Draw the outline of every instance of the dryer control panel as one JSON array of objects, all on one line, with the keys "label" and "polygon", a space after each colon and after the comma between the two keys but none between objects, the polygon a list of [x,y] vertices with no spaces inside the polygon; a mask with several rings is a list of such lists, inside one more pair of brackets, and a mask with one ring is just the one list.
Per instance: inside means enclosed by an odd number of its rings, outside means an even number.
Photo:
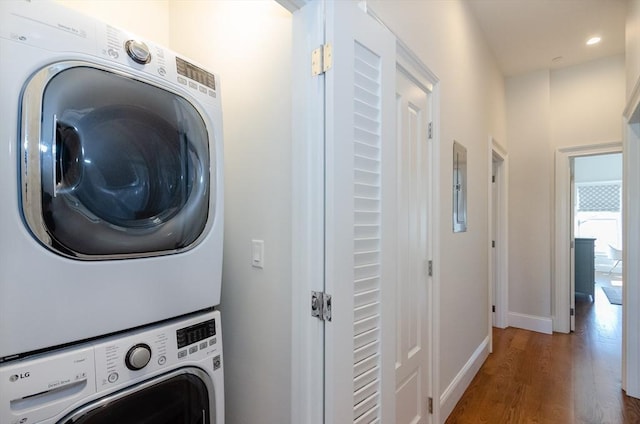
[{"label": "dryer control panel", "polygon": [[[0,13],[0,37],[12,40],[26,46],[32,46],[52,51],[60,51],[66,55],[68,60],[81,59],[86,55],[99,58],[149,75],[161,79],[181,88],[204,103],[213,103],[218,94],[217,76],[201,67],[177,56],[173,51],[150,41],[145,40],[130,32],[99,21],[73,10],[62,7],[51,2],[37,2],[37,6],[23,0],[22,2],[0,2],[0,8],[6,9],[11,19],[2,19]],[[59,46],[65,46],[64,50]]]}]

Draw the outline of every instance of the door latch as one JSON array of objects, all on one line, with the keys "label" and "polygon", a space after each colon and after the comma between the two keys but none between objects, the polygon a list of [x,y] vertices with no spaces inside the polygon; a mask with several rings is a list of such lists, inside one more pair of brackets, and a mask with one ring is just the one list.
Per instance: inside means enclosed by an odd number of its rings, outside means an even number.
[{"label": "door latch", "polygon": [[316,317],[323,321],[331,321],[332,297],[324,292],[312,291],[311,294],[311,313],[312,317]]}]

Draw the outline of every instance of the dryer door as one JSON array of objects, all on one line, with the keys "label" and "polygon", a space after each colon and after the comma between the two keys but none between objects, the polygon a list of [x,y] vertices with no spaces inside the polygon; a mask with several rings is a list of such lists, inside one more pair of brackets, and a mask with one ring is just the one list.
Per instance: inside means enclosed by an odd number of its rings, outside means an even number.
[{"label": "dryer door", "polygon": [[60,420],[57,424],[211,424],[215,424],[215,414],[214,389],[210,379],[202,370],[195,368],[183,369],[119,392],[91,403]]},{"label": "dryer door", "polygon": [[40,71],[27,84],[23,98],[23,154],[22,167],[23,211],[28,226],[39,241],[57,253],[80,259],[102,259],[150,256],[178,252],[194,246],[205,234],[211,210],[210,192],[213,188],[207,124],[195,106],[182,96],[124,74],[75,62],[52,65]]}]

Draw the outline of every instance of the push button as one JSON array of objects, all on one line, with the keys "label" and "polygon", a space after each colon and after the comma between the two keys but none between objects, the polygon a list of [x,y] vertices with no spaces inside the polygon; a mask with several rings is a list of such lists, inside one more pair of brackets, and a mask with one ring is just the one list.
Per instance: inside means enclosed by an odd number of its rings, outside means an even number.
[{"label": "push button", "polygon": [[107,380],[108,378],[109,383],[115,383],[119,378],[119,377],[118,373],[114,372],[110,374],[109,373]]}]

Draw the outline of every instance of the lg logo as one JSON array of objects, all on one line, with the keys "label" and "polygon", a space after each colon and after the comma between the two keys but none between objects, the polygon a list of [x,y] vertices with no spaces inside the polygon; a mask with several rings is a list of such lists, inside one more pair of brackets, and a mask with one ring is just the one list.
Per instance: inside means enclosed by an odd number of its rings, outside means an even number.
[{"label": "lg logo", "polygon": [[11,381],[9,382],[14,382],[20,379],[24,379],[30,377],[30,372],[26,372],[24,373],[11,375],[9,379]]}]

